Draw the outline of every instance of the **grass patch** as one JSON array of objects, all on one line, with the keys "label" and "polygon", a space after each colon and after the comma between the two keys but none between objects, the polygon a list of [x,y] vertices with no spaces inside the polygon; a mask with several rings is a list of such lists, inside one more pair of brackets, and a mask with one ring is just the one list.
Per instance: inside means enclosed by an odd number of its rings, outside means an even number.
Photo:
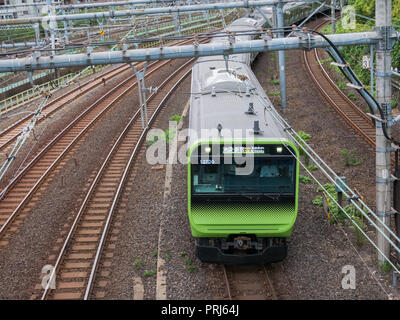
[{"label": "grass patch", "polygon": [[378,266],[381,272],[385,273],[383,274],[388,274],[393,268],[391,264],[389,262],[385,261],[383,263],[379,263],[378,261]]},{"label": "grass patch", "polygon": [[[325,184],[324,188],[328,194],[326,196],[329,200],[328,210],[330,214],[329,221],[333,224],[339,222],[345,225],[349,226],[353,226],[357,243],[358,245],[362,245],[365,241],[364,235],[362,234],[361,230],[366,231],[368,226],[363,221],[361,212],[355,209],[355,208],[351,203],[343,207],[343,210],[338,207],[332,198],[338,201],[338,197],[335,188],[334,184]],[[314,205],[324,207],[325,197],[321,195],[317,195],[312,202]],[[319,193],[324,192],[322,188],[319,187],[317,190]],[[358,225],[361,229],[360,231],[356,225]],[[368,214],[367,213],[364,209],[364,214]],[[348,218],[351,217],[351,220]]]},{"label": "grass patch", "polygon": [[143,276],[146,277],[151,277],[156,275],[156,271],[151,269],[152,270],[147,270],[143,272]]},{"label": "grass patch", "polygon": [[356,98],[355,94],[353,93],[349,93],[348,96],[351,100],[355,100]]},{"label": "grass patch", "polygon": [[193,265],[193,261],[189,258],[186,258],[185,261],[186,266],[187,270],[191,273],[197,271],[197,267]]},{"label": "grass patch", "polygon": [[296,139],[300,144],[303,148],[301,148],[299,148],[300,155],[304,157],[304,161],[307,168],[309,165],[309,156],[305,153],[303,149],[304,147],[305,149],[305,144],[311,137],[311,135],[305,132],[300,130],[299,132],[298,130],[298,135],[299,137],[296,136]]},{"label": "grass patch", "polygon": [[171,252],[166,252],[165,256],[165,260],[168,262],[171,260],[172,256],[170,253]]},{"label": "grass patch", "polygon": [[280,96],[280,92],[268,92],[268,95],[271,96]]},{"label": "grass patch", "polygon": [[170,120],[173,121],[175,121],[178,125],[179,123],[183,117],[182,115],[174,115],[170,117]]},{"label": "grass patch", "polygon": [[341,81],[338,81],[337,85],[340,90],[344,91],[346,89],[346,85],[345,82]]},{"label": "grass patch", "polygon": [[365,159],[364,157],[360,158],[356,155],[355,150],[356,149],[351,149],[353,150],[349,151],[346,149],[342,149],[341,151],[343,159],[345,163],[345,166],[357,166],[362,164]]},{"label": "grass patch", "polygon": [[142,265],[142,261],[140,259],[136,259],[134,262],[135,268],[137,269],[141,269]]},{"label": "grass patch", "polygon": [[280,81],[278,80],[272,80],[267,82],[269,83],[267,84],[274,85],[279,85],[280,83]]},{"label": "grass patch", "polygon": [[311,178],[306,176],[301,176],[300,174],[299,179],[299,180],[301,183],[308,184],[312,182],[312,179]]}]

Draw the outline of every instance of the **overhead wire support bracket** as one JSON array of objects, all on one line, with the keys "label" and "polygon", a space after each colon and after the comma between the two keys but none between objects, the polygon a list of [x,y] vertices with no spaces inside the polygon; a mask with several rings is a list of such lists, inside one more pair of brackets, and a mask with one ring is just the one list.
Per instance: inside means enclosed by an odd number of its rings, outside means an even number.
[{"label": "overhead wire support bracket", "polygon": [[342,68],[346,68],[350,66],[349,63],[344,64],[342,63],[334,62],[329,63],[334,66],[336,66]]},{"label": "overhead wire support bracket", "polygon": [[365,85],[359,86],[360,85],[356,85],[352,83],[346,83],[346,87],[347,86],[354,89],[359,90],[365,89]]},{"label": "overhead wire support bracket", "polygon": [[386,123],[387,121],[386,119],[382,119],[378,117],[377,116],[370,113],[366,113],[367,115],[376,120],[383,123]]}]

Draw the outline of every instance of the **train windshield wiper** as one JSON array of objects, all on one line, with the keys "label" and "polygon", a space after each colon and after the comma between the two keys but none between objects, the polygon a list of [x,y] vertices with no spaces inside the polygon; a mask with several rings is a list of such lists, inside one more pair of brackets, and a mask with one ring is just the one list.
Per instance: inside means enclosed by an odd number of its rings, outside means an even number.
[{"label": "train windshield wiper", "polygon": [[[250,193],[240,193],[241,196],[248,198],[252,200],[253,200],[254,197],[258,197],[261,196],[269,198],[272,200],[277,201],[279,201],[280,197],[280,194],[276,194],[257,192],[252,192]],[[244,189],[247,190],[249,189]]]}]

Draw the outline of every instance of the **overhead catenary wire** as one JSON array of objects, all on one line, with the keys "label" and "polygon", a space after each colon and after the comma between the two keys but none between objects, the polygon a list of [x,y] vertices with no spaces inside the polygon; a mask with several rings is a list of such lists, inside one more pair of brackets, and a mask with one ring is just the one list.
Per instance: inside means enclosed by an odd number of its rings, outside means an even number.
[{"label": "overhead catenary wire", "polygon": [[[330,198],[347,217],[351,220],[353,224],[377,250],[380,253],[385,257],[386,261],[393,267],[396,272],[400,272],[396,265],[391,262],[390,258],[386,256],[366,233],[356,222],[354,222],[352,218],[336,200],[326,189],[322,184],[302,162],[297,157],[289,147],[288,145],[284,143],[285,147],[299,162],[302,166],[320,187]],[[354,246],[351,241],[348,237],[346,232],[342,229],[346,237],[355,251],[359,256],[366,266],[368,270],[384,292],[388,297],[390,296],[377,279],[373,275],[368,266],[366,262],[362,257]],[[335,220],[338,222],[336,217],[334,216]]]},{"label": "overhead catenary wire", "polygon": [[[38,108],[33,112],[33,117],[29,123],[23,128],[21,134],[17,138],[17,140],[9,156],[8,156],[0,167],[0,182],[2,179],[24,144],[30,135],[34,128],[38,118],[41,114],[43,108],[47,102],[50,97],[52,93],[48,92],[49,93],[45,95],[45,99],[40,103]],[[55,88],[53,86],[53,93],[63,88],[67,87],[71,83],[75,82],[82,74],[84,72],[93,66],[88,66],[79,72],[73,77],[69,80]],[[110,51],[114,50],[117,46],[127,42],[126,38],[135,32],[135,28],[131,28],[119,41],[115,42],[115,44],[110,50]],[[4,188],[0,194],[0,201],[7,191],[9,185]],[[209,37],[214,33],[206,33]],[[192,36],[188,36],[185,38],[192,38]],[[159,36],[156,40],[160,40]],[[47,50],[53,50],[52,48]],[[50,44],[45,45],[49,46]]]},{"label": "overhead catenary wire", "polygon": [[[355,192],[348,187],[344,182],[318,155],[297,133],[279,114],[272,106],[269,106],[264,108],[276,119],[278,124],[292,137],[294,142],[304,151],[327,178],[333,183],[336,184],[335,178],[342,184],[337,186],[354,206],[376,229],[379,233],[380,232],[399,254],[400,250],[397,246],[378,226],[364,211],[365,208],[387,231],[396,241],[400,240],[396,234],[386,225],[380,221],[375,213],[359,198]],[[327,193],[336,204],[338,203],[332,196]],[[332,178],[324,168],[324,167],[334,176]],[[376,247],[375,243],[368,237],[369,241]],[[320,186],[326,191],[322,185]],[[257,97],[262,100],[260,96]],[[339,206],[342,210],[344,209],[340,206]],[[315,177],[311,174],[314,179]],[[392,264],[389,260],[388,262]]]}]

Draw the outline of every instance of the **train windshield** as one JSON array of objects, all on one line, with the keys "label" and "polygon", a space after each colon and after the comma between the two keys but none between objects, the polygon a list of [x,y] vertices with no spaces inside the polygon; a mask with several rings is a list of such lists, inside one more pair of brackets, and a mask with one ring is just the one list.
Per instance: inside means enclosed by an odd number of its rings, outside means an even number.
[{"label": "train windshield", "polygon": [[260,157],[254,159],[254,165],[244,175],[242,171],[238,170],[240,166],[235,164],[204,164],[192,165],[192,185],[194,194],[226,193],[227,194],[250,194],[254,193],[271,194],[285,194],[290,195],[294,194],[295,188],[295,160],[292,158],[270,158]]}]

